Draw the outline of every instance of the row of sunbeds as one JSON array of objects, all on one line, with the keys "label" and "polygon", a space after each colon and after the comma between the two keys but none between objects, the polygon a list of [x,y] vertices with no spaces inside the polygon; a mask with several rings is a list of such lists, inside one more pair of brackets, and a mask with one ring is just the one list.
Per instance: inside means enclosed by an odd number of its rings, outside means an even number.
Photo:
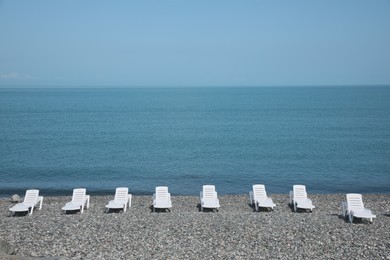
[{"label": "row of sunbeds", "polygon": [[[348,219],[352,223],[354,218],[362,218],[369,219],[371,223],[376,216],[369,209],[365,208],[363,202],[361,194],[351,193],[346,194],[346,201],[342,203],[342,211],[343,217]],[[16,212],[27,212],[30,216],[36,207],[41,210],[43,202],[43,197],[39,195],[39,190],[34,189],[26,191],[24,201],[15,205],[9,209],[13,216]],[[254,210],[258,211],[262,208],[266,208],[273,209],[276,205],[271,198],[267,196],[265,185],[261,184],[254,184],[249,194],[250,204],[254,205]],[[290,198],[289,203],[295,212],[299,209],[309,210],[311,212],[315,207],[310,199],[308,198],[305,185],[293,185],[293,189],[290,193]],[[71,211],[79,211],[83,213],[85,208],[89,209],[90,195],[86,194],[86,188],[78,188],[73,190],[72,200],[68,202],[61,208],[64,213]],[[107,212],[113,209],[126,211],[129,206],[130,209],[132,196],[129,192],[128,188],[124,187],[120,187],[116,189],[114,200],[109,201],[105,207]],[[216,190],[214,185],[204,185],[200,194],[200,207],[202,212],[205,208],[219,210],[220,205]],[[165,209],[170,211],[172,207],[171,195],[168,191],[168,187],[164,186],[157,186],[151,204],[153,211],[157,209]]]}]

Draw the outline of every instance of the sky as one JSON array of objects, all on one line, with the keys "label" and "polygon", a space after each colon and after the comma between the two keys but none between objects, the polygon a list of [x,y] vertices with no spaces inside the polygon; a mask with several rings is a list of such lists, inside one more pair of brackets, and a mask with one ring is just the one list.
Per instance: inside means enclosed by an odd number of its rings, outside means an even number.
[{"label": "sky", "polygon": [[320,0],[316,1],[286,0],[265,1],[195,0],[90,1],[58,0],[0,0],[0,87],[21,86],[71,87],[84,86],[128,87],[169,86],[179,87],[194,86],[269,86],[390,85],[390,0],[365,1],[357,0]]}]

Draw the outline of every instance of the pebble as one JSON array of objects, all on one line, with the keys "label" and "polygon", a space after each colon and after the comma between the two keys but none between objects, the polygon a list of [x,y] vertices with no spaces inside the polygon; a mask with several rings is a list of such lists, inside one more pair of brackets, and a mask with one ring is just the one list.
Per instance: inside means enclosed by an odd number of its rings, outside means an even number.
[{"label": "pebble", "polygon": [[13,196],[12,194],[10,201],[13,203],[17,203],[21,201],[20,196],[18,194],[14,194]]},{"label": "pebble", "polygon": [[320,259],[390,259],[390,221],[389,210],[390,194],[363,194],[365,206],[373,211],[377,216],[373,224],[363,221],[351,224],[340,217],[340,206],[346,195],[341,194],[309,195],[316,207],[312,213],[306,212],[294,213],[288,205],[288,195],[271,195],[277,205],[273,211],[256,212],[248,203],[248,197],[244,195],[229,195],[219,196],[221,207],[219,212],[199,212],[198,203],[199,198],[194,196],[172,196],[173,212],[152,213],[150,209],[151,196],[133,196],[132,207],[125,213],[105,213],[104,207],[114,196],[91,196],[91,207],[82,214],[62,214],[61,208],[71,197],[45,197],[42,210],[34,210],[33,216],[18,216],[10,217],[8,210],[13,204],[8,200],[0,199],[0,238],[14,247],[17,257],[45,257],[49,259],[184,259],[192,258],[197,259],[231,258],[238,259],[299,259],[303,258]]}]

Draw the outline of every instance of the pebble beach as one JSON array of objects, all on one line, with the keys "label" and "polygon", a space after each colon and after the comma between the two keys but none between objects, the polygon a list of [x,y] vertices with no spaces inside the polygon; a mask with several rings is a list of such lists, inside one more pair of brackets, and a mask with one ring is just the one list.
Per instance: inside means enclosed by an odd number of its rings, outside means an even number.
[{"label": "pebble beach", "polygon": [[390,194],[363,194],[363,202],[377,217],[372,224],[368,222],[359,220],[351,224],[341,217],[340,203],[345,199],[345,194],[309,195],[316,207],[312,212],[302,212],[294,213],[288,205],[288,195],[270,195],[277,205],[273,211],[255,212],[251,206],[247,195],[229,195],[219,196],[221,207],[219,212],[200,212],[198,206],[199,198],[195,196],[172,196],[172,212],[152,212],[150,208],[151,196],[133,196],[131,208],[125,213],[121,212],[105,213],[105,206],[114,196],[91,196],[90,208],[82,214],[62,214],[61,207],[70,200],[71,196],[44,197],[42,210],[35,210],[32,216],[10,216],[8,209],[13,205],[9,199],[0,199],[0,239],[14,247],[14,256],[2,256],[6,259],[28,259],[36,257],[44,257],[52,259],[213,259],[217,258],[232,259],[390,259]]}]

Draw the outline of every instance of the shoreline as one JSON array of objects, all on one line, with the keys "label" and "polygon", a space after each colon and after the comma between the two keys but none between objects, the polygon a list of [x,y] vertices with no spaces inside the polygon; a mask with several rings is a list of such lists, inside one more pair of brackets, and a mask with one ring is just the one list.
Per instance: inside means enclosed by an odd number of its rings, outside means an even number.
[{"label": "shoreline", "polygon": [[[73,190],[71,189],[66,192],[54,193],[46,193],[42,190],[38,188],[40,191],[40,195],[46,198],[52,198],[71,197]],[[105,197],[114,196],[115,192],[115,189],[103,192],[95,192],[97,191],[90,192],[87,188],[87,194],[93,197]],[[3,194],[0,194],[0,200],[8,200],[12,195],[16,194],[23,198],[27,189],[24,189],[19,192],[15,192]],[[367,192],[351,191],[347,193],[357,193],[364,195],[382,195],[386,196],[386,195],[390,196],[390,190],[388,193],[380,192]],[[195,194],[192,193],[190,194],[173,193],[169,191],[172,197],[199,197],[199,193]],[[219,196],[248,196],[249,188],[247,193],[224,193],[217,191]],[[149,192],[133,193],[130,189],[129,192],[133,196],[145,197],[153,195],[154,191]],[[317,195],[321,196],[332,195],[345,195],[346,193],[340,193],[308,193],[308,196],[313,195],[317,196]],[[277,196],[289,196],[288,192],[284,193],[267,193],[268,196],[276,195]],[[30,189],[36,189],[35,187]],[[84,188],[82,187],[76,187],[79,188]],[[292,189],[292,185],[291,187],[290,191]],[[201,188],[198,190],[201,191]]]},{"label": "shoreline", "polygon": [[82,213],[62,215],[61,207],[72,198],[68,196],[56,196],[44,197],[42,210],[34,210],[33,216],[9,217],[9,209],[13,204],[5,199],[0,199],[0,238],[8,242],[15,247],[17,256],[37,257],[42,256],[61,256],[73,259],[156,259],[213,258],[264,259],[321,258],[377,258],[390,259],[390,194],[363,194],[364,203],[377,217],[372,224],[358,222],[351,225],[340,217],[341,210],[340,206],[346,194],[308,194],[316,207],[312,213],[294,213],[288,205],[289,198],[288,194],[275,194],[270,196],[277,205],[273,211],[255,212],[249,205],[248,195],[219,195],[221,207],[219,212],[198,212],[199,196],[172,196],[172,212],[151,213],[149,206],[153,196],[141,196],[133,195],[131,208],[125,213],[104,213],[104,207],[115,195],[99,196],[91,196],[90,208]]}]

